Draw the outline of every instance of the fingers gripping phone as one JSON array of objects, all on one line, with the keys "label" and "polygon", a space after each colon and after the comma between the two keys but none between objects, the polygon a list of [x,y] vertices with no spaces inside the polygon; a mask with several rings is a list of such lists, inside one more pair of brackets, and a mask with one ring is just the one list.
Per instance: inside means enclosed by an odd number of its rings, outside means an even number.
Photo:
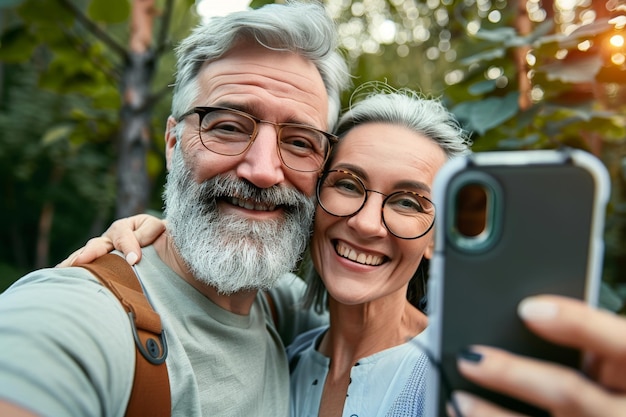
[{"label": "fingers gripping phone", "polygon": [[437,214],[435,226],[435,253],[432,259],[428,293],[430,339],[427,348],[433,360],[426,417],[446,417],[445,406],[451,391],[461,389],[476,393],[507,408],[532,416],[542,416],[546,413],[529,405],[481,388],[462,378],[456,369],[456,357],[461,350],[473,344],[483,344],[500,347],[515,353],[577,367],[581,365],[582,355],[574,350],[553,345],[533,335],[516,315],[517,304],[527,296],[546,293],[563,295],[582,299],[594,306],[597,301],[601,277],[604,217],[609,191],[609,179],[607,171],[597,158],[582,150],[556,150],[491,152],[478,153],[450,161],[439,172],[434,182],[433,193]]}]

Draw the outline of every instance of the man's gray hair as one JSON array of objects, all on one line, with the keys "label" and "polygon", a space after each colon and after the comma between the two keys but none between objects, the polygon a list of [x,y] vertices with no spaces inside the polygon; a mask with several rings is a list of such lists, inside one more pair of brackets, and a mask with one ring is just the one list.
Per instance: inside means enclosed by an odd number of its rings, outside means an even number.
[{"label": "man's gray hair", "polygon": [[291,51],[311,61],[317,68],[325,85],[329,100],[328,130],[334,129],[340,109],[340,93],[350,86],[350,77],[346,62],[337,50],[338,38],[335,24],[320,3],[307,3],[300,1],[290,1],[285,4],[269,4],[259,9],[234,12],[225,16],[213,18],[195,28],[176,50],[177,58],[177,70],[172,107],[172,116],[176,119],[182,115],[197,96],[199,89],[197,82],[197,75],[205,63],[217,60],[241,42],[254,42],[273,50]]}]

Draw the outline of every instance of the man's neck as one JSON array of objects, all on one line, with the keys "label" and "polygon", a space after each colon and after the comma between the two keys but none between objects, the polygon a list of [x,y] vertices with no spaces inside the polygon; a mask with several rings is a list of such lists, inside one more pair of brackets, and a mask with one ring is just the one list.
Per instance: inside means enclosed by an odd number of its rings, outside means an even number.
[{"label": "man's neck", "polygon": [[168,233],[166,232],[161,235],[153,244],[157,253],[163,262],[168,266],[180,277],[192,286],[215,304],[224,309],[238,315],[248,315],[254,302],[258,290],[242,291],[227,295],[221,294],[213,287],[197,280],[191,273],[173,245]]}]

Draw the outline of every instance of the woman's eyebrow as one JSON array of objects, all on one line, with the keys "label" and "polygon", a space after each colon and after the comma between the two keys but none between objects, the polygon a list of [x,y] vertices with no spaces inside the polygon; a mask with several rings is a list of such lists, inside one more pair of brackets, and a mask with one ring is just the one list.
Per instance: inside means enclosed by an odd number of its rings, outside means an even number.
[{"label": "woman's eyebrow", "polygon": [[[429,185],[421,181],[406,180],[402,180],[394,184],[394,189],[411,190],[417,190],[422,193],[429,194],[431,193],[431,189]],[[352,173],[358,177],[365,182],[369,181],[370,177],[365,170],[358,166],[352,164],[346,163],[336,164],[332,169],[341,169],[346,170]]]},{"label": "woman's eyebrow", "polygon": [[346,170],[357,176],[362,180],[366,181],[369,180],[369,176],[368,176],[367,172],[358,166],[352,164],[346,163],[340,163],[342,164],[338,164],[332,168],[333,170],[338,169],[342,170]]},{"label": "woman's eyebrow", "polygon": [[421,181],[410,181],[404,180],[400,182],[395,184],[396,189],[397,188],[408,189],[415,189],[420,190],[425,193],[430,193],[431,189],[429,185]]}]

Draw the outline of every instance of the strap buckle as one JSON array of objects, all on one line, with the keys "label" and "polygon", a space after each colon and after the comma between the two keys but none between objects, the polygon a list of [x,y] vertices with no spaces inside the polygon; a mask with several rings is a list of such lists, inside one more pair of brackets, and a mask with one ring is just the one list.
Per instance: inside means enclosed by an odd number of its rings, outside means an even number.
[{"label": "strap buckle", "polygon": [[128,314],[130,319],[133,336],[138,350],[146,360],[155,365],[162,364],[166,359],[168,352],[167,344],[165,334],[165,329],[162,329],[160,334],[158,336],[158,341],[153,338],[154,333],[143,330],[142,332],[146,337],[144,346],[144,340],[140,337],[139,332],[136,326],[134,313],[131,310]]}]

